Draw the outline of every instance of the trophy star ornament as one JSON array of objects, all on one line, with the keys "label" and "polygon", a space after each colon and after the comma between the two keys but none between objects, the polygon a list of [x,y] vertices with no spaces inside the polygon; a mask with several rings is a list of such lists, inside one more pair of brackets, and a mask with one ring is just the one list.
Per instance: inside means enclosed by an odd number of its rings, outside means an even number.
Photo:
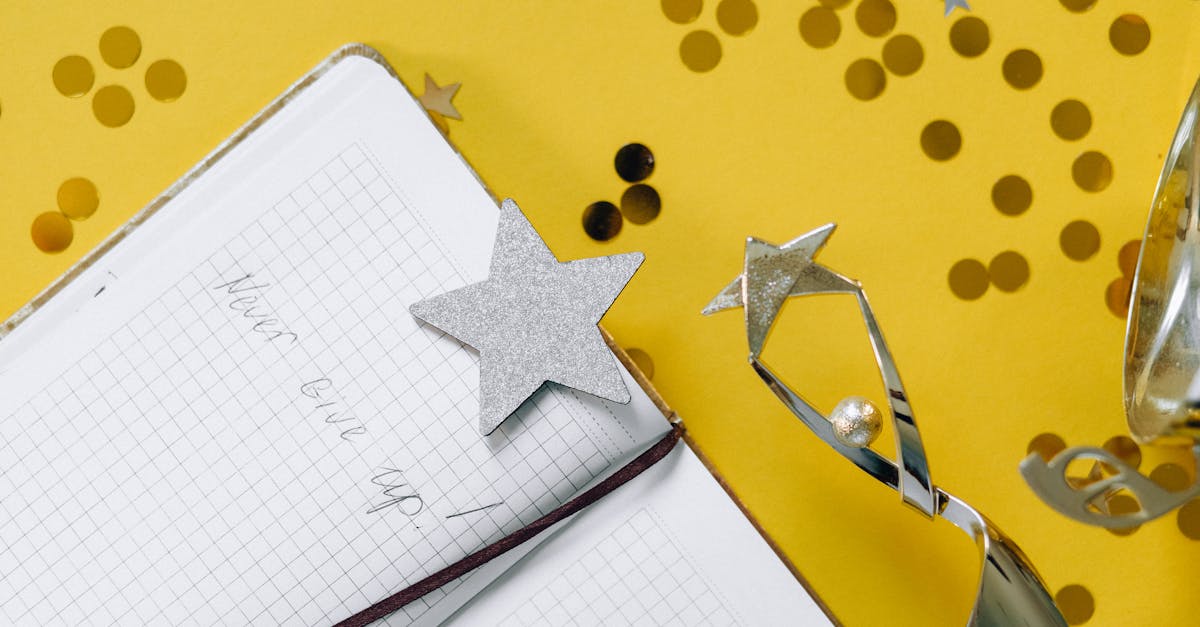
[{"label": "trophy star ornament", "polygon": [[485,435],[493,431],[545,382],[552,381],[614,402],[627,403],[631,399],[615,357],[596,326],[642,263],[645,255],[637,252],[563,262],[558,261],[513,200],[503,201],[488,279],[411,304],[409,313],[477,349],[480,355],[480,432]]},{"label": "trophy star ornament", "polygon": [[815,262],[814,258],[837,227],[831,222],[779,246],[751,237],[746,240],[744,271],[723,289],[701,312],[706,316],[726,309],[744,307],[751,358],[760,355],[767,336],[776,319],[785,300],[791,296],[833,293],[856,293],[861,289],[859,284]]},{"label": "trophy star ornament", "polygon": [[453,104],[452,100],[461,86],[461,83],[454,83],[444,86],[438,86],[427,72],[424,77],[425,90],[418,100],[427,110],[436,112],[443,116],[457,120],[462,120],[461,115]]},{"label": "trophy star ornament", "polygon": [[970,11],[970,7],[965,0],[944,0],[944,16],[948,18],[956,8],[961,8],[967,11]]}]

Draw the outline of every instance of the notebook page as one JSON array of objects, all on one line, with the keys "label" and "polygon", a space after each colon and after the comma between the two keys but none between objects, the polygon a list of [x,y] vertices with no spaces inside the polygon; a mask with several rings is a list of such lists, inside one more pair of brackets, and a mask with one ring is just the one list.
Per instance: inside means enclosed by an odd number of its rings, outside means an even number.
[{"label": "notebook page", "polygon": [[[295,140],[244,184],[205,209],[203,221],[165,208],[155,219],[178,235],[157,246],[122,250],[144,262],[88,310],[88,329],[65,324],[5,376],[0,431],[0,518],[0,613],[14,623],[317,623],[339,619],[538,517],[666,429],[661,417],[631,380],[632,405],[614,406],[557,387],[541,392],[498,432],[484,440],[473,429],[478,379],[473,353],[407,315],[408,303],[485,275],[496,207],[398,83],[371,62],[351,58],[321,80],[342,80],[358,89],[328,96],[344,102],[312,130],[294,129]],[[411,606],[393,622],[435,622],[484,583],[469,577]]]},{"label": "notebook page", "polygon": [[452,625],[550,626],[619,624],[638,625],[831,625],[828,618],[723,491],[688,446],[680,445],[666,458],[640,476],[576,516],[574,522],[534,550],[471,601],[448,622]]}]

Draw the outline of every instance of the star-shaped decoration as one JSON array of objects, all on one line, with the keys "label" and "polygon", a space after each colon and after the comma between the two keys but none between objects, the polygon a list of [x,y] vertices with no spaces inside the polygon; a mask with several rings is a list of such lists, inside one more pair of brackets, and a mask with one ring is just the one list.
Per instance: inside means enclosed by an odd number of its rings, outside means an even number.
[{"label": "star-shaped decoration", "polygon": [[970,7],[966,0],[944,0],[944,16],[948,17],[957,8],[961,8],[967,11],[970,11]]},{"label": "star-shaped decoration", "polygon": [[824,245],[837,225],[830,223],[779,246],[754,238],[747,238],[744,271],[722,290],[705,308],[702,313],[708,315],[729,308],[744,307],[747,332],[751,357],[758,357],[785,300],[791,296],[826,293],[858,293],[861,289],[859,283],[814,262],[814,256]]},{"label": "star-shaped decoration", "polygon": [[410,313],[480,351],[480,431],[485,435],[493,431],[545,382],[552,381],[614,402],[627,403],[631,399],[614,356],[596,326],[644,260],[643,253],[629,253],[564,262],[557,260],[513,200],[508,199],[502,205],[489,276],[486,280],[412,304]]},{"label": "star-shaped decoration", "polygon": [[425,85],[424,93],[417,99],[427,110],[439,113],[440,115],[458,120],[462,119],[461,115],[453,104],[452,100],[461,86],[461,83],[455,83],[442,87],[438,86],[427,72],[424,77]]}]

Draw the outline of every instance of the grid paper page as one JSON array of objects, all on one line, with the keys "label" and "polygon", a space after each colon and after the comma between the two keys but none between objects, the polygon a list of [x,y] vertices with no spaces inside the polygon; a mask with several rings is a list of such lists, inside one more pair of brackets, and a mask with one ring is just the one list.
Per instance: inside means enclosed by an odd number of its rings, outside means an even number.
[{"label": "grid paper page", "polygon": [[655,626],[718,626],[739,624],[710,586],[704,576],[676,545],[653,509],[648,507],[637,512],[549,583],[500,623],[503,627],[619,624]]},{"label": "grid paper page", "polygon": [[[67,369],[0,422],[0,613],[8,622],[94,624],[324,623],[340,619],[539,517],[586,484],[637,443],[586,408],[569,390],[543,389],[496,432],[484,439],[474,429],[478,375],[475,355],[432,327],[418,326],[406,311],[413,301],[464,284],[464,277],[362,144],[341,153]],[[392,622],[415,620],[453,589],[453,584],[406,608]]]}]

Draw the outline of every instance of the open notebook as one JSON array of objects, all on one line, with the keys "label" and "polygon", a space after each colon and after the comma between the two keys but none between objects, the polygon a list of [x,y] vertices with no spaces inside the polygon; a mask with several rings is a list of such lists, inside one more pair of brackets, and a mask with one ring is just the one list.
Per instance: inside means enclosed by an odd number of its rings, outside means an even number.
[{"label": "open notebook", "polygon": [[[344,618],[540,517],[619,467],[665,433],[669,425],[639,379],[623,369],[633,402],[616,405],[551,383],[489,437],[476,431],[478,371],[474,352],[408,314],[412,302],[486,278],[497,218],[496,202],[375,51],[357,44],[340,50],[298,83],[8,323],[0,351],[0,621],[14,624],[325,624]],[[681,444],[666,460],[575,518],[390,616],[388,624],[486,623],[828,623],[827,617],[690,450]]]}]

